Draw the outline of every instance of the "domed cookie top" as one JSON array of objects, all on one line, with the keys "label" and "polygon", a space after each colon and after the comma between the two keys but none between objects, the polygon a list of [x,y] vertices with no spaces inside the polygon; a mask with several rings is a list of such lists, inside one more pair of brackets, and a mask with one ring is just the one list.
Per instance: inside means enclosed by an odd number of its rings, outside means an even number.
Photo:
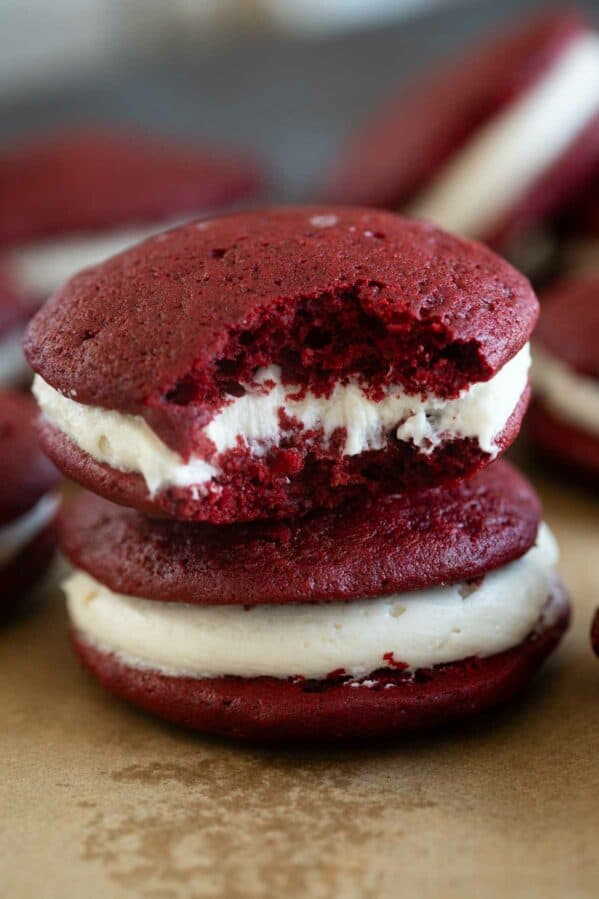
[{"label": "domed cookie top", "polygon": [[443,482],[469,473],[496,456],[514,437],[527,399],[527,342],[537,316],[537,302],[527,280],[485,247],[449,236],[433,227],[370,209],[299,207],[232,216],[191,224],[154,238],[74,278],[35,318],[27,330],[26,353],[38,376],[36,392],[45,415],[42,438],[54,459],[73,476],[112,499],[180,517],[216,522],[298,514],[334,502],[363,487],[403,490]]}]

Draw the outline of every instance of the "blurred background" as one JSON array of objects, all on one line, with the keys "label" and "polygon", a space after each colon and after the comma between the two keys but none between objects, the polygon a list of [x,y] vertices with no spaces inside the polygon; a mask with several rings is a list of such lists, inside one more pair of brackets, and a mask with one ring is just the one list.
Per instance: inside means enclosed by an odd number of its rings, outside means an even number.
[{"label": "blurred background", "polygon": [[[99,120],[139,125],[177,135],[202,136],[253,151],[272,172],[273,193],[278,198],[295,199],[306,196],[350,127],[405,76],[426,66],[427,60],[449,54],[476,33],[523,16],[528,10],[556,5],[530,0],[51,0],[0,0],[0,138],[64,124]],[[599,3],[577,3],[592,14]]]}]

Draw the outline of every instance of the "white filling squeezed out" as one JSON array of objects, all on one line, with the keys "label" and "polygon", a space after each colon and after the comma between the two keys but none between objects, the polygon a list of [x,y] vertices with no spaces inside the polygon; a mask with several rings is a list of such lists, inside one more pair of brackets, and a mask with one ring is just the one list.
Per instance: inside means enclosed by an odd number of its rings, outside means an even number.
[{"label": "white filling squeezed out", "polygon": [[568,44],[549,71],[521,97],[479,130],[475,135],[448,163],[408,210],[409,214],[430,220],[448,230],[470,237],[486,237],[509,210],[562,154],[599,109],[599,36],[587,34]]},{"label": "white filling squeezed out", "polygon": [[159,602],[116,594],[80,570],[73,573],[64,585],[72,623],[88,642],[104,650],[115,652],[134,667],[149,668],[180,676],[216,677],[225,675],[322,678],[341,667],[350,676],[363,677],[390,663],[383,657],[392,651],[394,660],[415,669],[477,656],[486,657],[516,646],[535,629],[553,586],[558,553],[556,543],[547,527],[541,524],[536,545],[522,557],[486,575],[479,586],[459,584],[348,602],[256,606],[247,611],[241,606],[204,606]]},{"label": "white filling squeezed out", "polygon": [[[143,476],[152,496],[165,487],[197,486],[203,488],[220,474],[216,456],[243,443],[259,456],[278,443],[285,432],[278,417],[280,409],[301,423],[306,430],[321,429],[326,443],[340,427],[347,431],[343,454],[349,456],[385,447],[391,433],[404,442],[412,441],[421,453],[428,454],[444,442],[469,438],[477,440],[480,448],[494,458],[499,453],[495,440],[503,430],[527,385],[530,353],[528,343],[492,379],[470,385],[455,398],[446,401],[432,394],[423,397],[405,394],[399,385],[387,388],[385,397],[379,401],[370,400],[356,381],[337,385],[328,399],[309,392],[299,400],[299,387],[281,385],[279,369],[273,366],[257,372],[258,387],[248,387],[245,396],[231,398],[203,430],[217,450],[209,460],[193,456],[188,462],[164,444],[141,417],[81,404],[55,390],[39,376],[34,379],[33,391],[47,420],[93,458],[118,470],[138,472]],[[266,382],[274,382],[272,387],[259,387]]]}]

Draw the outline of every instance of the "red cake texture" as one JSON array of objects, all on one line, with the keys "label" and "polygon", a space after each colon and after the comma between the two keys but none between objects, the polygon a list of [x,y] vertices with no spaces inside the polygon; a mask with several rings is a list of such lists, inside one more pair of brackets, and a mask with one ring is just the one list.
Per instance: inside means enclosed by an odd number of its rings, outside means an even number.
[{"label": "red cake texture", "polygon": [[343,678],[320,681],[283,680],[265,677],[248,679],[230,677],[210,679],[165,676],[157,671],[135,669],[123,663],[115,655],[98,650],[74,632],[73,642],[80,661],[110,692],[159,717],[179,725],[209,733],[253,741],[319,742],[392,736],[446,725],[506,701],[523,688],[544,660],[557,646],[568,624],[569,604],[565,590],[558,583],[551,598],[557,605],[557,615],[517,647],[484,659],[473,658],[409,674],[390,669],[381,670],[367,679],[372,686],[352,686]]},{"label": "red cake texture", "polygon": [[34,136],[11,146],[6,145],[0,152],[0,246],[8,246],[56,236],[163,221],[187,213],[198,213],[242,200],[256,192],[261,177],[254,163],[240,156],[215,148],[101,126],[91,126]]},{"label": "red cake texture", "polygon": [[[493,35],[391,98],[362,126],[336,162],[326,197],[331,202],[359,203],[397,209],[412,201],[479,129],[504,110],[543,77],[568,44],[585,33],[589,28],[574,10],[551,10],[537,15],[507,32]],[[525,193],[485,238],[487,242],[504,247],[520,233],[554,215],[584,184],[599,161],[599,114],[566,149],[558,160]]]},{"label": "red cake texture", "polygon": [[[451,399],[472,382],[489,379],[527,342],[537,317],[537,302],[527,280],[480,244],[454,238],[432,227],[387,213],[361,209],[309,207],[271,210],[216,219],[168,232],[75,277],[38,314],[28,328],[25,351],[32,366],[50,385],[81,403],[141,416],[166,444],[187,460],[193,451],[210,454],[211,444],[201,430],[232,395],[238,395],[260,367],[273,364],[281,367],[283,383],[303,385],[326,396],[336,384],[357,375],[376,400],[388,383],[402,384],[409,393],[431,392]],[[413,446],[389,444],[389,449],[343,458],[340,447],[344,433],[327,448],[313,434],[291,427],[287,440],[259,460],[242,447],[221,455],[222,492],[206,501],[189,490],[172,490],[150,499],[141,479],[100,466],[46,425],[41,432],[45,447],[62,469],[107,497],[152,512],[218,523],[260,517],[300,514],[365,488],[413,489],[460,477],[484,465],[489,459],[472,441],[455,442],[419,459]],[[516,436],[526,402],[525,394],[498,441],[503,450]]]},{"label": "red cake texture", "polygon": [[534,544],[540,519],[539,501],[528,482],[509,464],[500,461],[473,478],[448,489],[433,489],[407,497],[387,496],[353,502],[331,511],[320,511],[299,520],[218,527],[152,519],[89,495],[82,495],[64,509],[61,521],[61,548],[75,568],[82,569],[115,592],[155,600],[213,605],[222,604],[299,603],[358,599],[475,579],[523,555]]},{"label": "red cake texture", "polygon": [[0,389],[0,527],[9,523],[32,508],[45,493],[57,486],[59,479],[58,473],[40,449],[35,433],[34,422],[36,414],[36,408],[32,399],[27,396]]}]

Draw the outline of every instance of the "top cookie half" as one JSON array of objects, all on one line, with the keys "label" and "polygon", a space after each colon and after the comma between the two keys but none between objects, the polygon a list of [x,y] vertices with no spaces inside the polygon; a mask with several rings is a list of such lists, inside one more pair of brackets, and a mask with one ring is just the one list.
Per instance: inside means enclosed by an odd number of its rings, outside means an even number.
[{"label": "top cookie half", "polygon": [[450,236],[432,226],[365,208],[295,207],[221,217],[169,231],[74,277],[32,320],[26,338],[26,354],[37,375],[34,389],[42,410],[41,435],[48,453],[67,474],[108,498],[154,514],[217,523],[299,515],[362,491],[406,491],[453,481],[470,474],[498,456],[516,436],[528,396],[528,340],[537,318],[537,301],[527,280],[484,246]]}]

